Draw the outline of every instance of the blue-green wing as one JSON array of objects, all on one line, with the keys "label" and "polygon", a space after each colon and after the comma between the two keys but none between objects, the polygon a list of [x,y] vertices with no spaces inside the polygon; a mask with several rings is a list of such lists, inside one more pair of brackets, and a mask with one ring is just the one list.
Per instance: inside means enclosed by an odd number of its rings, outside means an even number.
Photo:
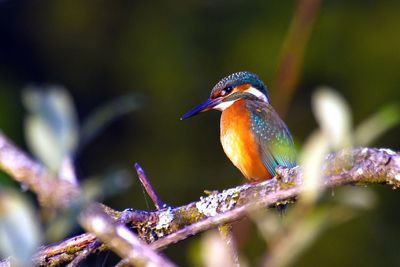
[{"label": "blue-green wing", "polygon": [[260,151],[264,165],[265,165],[270,173],[274,175],[276,174],[275,169],[278,165],[288,167],[292,167],[296,166],[296,159],[295,161],[296,154],[292,137],[285,123],[280,118],[270,104],[250,101],[246,104],[251,112],[251,125],[253,134],[256,141],[260,147]]}]

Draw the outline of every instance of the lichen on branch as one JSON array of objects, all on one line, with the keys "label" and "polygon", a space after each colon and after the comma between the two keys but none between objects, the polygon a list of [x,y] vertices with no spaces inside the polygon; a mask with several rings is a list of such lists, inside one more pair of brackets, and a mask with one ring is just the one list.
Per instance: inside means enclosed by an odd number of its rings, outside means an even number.
[{"label": "lichen on branch", "polygon": [[[270,180],[255,184],[246,184],[219,192],[214,192],[207,196],[201,198],[197,201],[178,207],[168,207],[160,210],[150,211],[144,211],[129,209],[121,212],[117,212],[105,206],[106,213],[112,213],[120,223],[127,225],[154,249],[159,250],[195,234],[217,227],[222,224],[233,222],[258,209],[292,201],[296,199],[303,190],[302,181],[302,173],[299,166],[291,169],[283,168],[277,168],[278,175]],[[336,187],[350,184],[354,185],[363,184],[385,184],[395,187],[400,187],[400,154],[388,149],[366,148],[349,148],[336,153],[329,154],[326,159],[323,171],[323,182],[322,187]],[[71,243],[67,240],[59,244],[48,246],[39,251],[35,260],[35,265],[46,265],[44,261],[59,264],[61,259],[66,259],[67,249],[63,250],[63,246]],[[80,249],[95,241],[92,234],[85,234],[80,236],[79,241],[74,246]],[[58,254],[47,255],[48,250],[54,251],[56,246]],[[75,250],[73,256],[68,258],[72,258],[77,254]]]}]

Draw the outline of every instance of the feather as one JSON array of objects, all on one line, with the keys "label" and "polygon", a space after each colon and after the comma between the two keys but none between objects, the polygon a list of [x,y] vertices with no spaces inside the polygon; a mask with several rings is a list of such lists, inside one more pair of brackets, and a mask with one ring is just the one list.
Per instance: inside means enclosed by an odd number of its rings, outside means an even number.
[{"label": "feather", "polygon": [[279,116],[269,103],[258,101],[247,101],[246,105],[248,110],[251,111],[251,128],[254,138],[258,144],[261,157],[264,164],[268,170],[274,176],[276,173],[275,169],[278,165],[288,167],[292,167],[296,166],[295,156],[296,156],[293,140],[291,135],[285,123],[281,120]]}]

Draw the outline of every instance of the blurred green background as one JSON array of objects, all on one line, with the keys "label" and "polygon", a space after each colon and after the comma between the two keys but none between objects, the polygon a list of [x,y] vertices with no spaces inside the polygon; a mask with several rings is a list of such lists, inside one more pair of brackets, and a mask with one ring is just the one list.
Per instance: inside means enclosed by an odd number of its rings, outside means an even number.
[{"label": "blurred green background", "polygon": [[[164,201],[171,205],[180,205],[198,199],[205,189],[221,189],[243,183],[241,175],[226,158],[219,142],[219,113],[214,111],[183,122],[179,120],[180,116],[193,106],[206,98],[214,84],[221,78],[236,71],[247,70],[257,73],[265,81],[274,97],[274,85],[284,42],[295,10],[296,1],[191,1],[41,1],[37,0],[23,1],[2,0],[0,6],[0,129],[17,144],[27,149],[24,130],[24,118],[26,114],[22,101],[22,90],[29,85],[43,86],[54,84],[65,86],[73,97],[80,124],[97,108],[118,97],[133,93],[141,107],[115,120],[78,153],[75,160],[79,176],[82,181],[90,177],[97,177],[96,183],[104,183],[104,177],[118,170],[126,170],[130,179],[121,181],[130,187],[119,193],[101,200],[116,209],[133,208],[148,209],[141,187],[134,175],[133,162],[139,162]],[[400,98],[400,1],[367,1],[323,1],[305,52],[298,83],[287,107],[285,118],[299,148],[317,125],[311,111],[310,98],[315,86],[330,85],[342,94],[351,107],[355,125],[389,104],[398,103]],[[379,198],[376,207],[354,220],[327,231],[296,262],[295,266],[400,266],[398,251],[400,215],[397,203],[400,198],[399,193],[386,187],[373,187]],[[193,265],[189,250],[194,247],[190,239],[167,250],[167,255],[182,265]],[[400,144],[398,125],[380,137],[371,145],[399,150]],[[247,251],[263,251],[262,242],[249,240],[244,245]],[[2,174],[2,184],[9,184],[10,179]]]}]

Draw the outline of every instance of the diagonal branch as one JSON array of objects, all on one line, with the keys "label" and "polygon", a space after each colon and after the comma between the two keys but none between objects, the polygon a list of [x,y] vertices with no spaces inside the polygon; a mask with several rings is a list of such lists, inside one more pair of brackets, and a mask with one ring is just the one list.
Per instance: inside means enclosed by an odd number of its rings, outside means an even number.
[{"label": "diagonal branch", "polygon": [[306,48],[313,29],[315,20],[318,15],[322,0],[299,0],[297,2],[295,12],[291,22],[290,27],[283,44],[281,54],[273,88],[275,89],[272,93],[271,99],[274,99],[274,105],[281,115],[285,115],[288,109],[288,105],[295,92],[298,81],[301,74],[301,68]]},{"label": "diagonal branch", "polygon": [[133,266],[160,266],[173,267],[175,265],[165,258],[158,254],[149,246],[126,227],[116,222],[108,215],[104,211],[98,204],[93,204],[87,208],[80,217],[81,224],[88,231],[93,233],[110,248],[117,253],[120,257],[124,259]]},{"label": "diagonal branch", "polygon": [[[140,238],[151,244],[152,248],[159,250],[188,237],[223,224],[232,222],[245,216],[250,212],[258,209],[292,201],[302,192],[302,174],[300,168],[296,167],[292,169],[278,168],[278,177],[258,184],[246,184],[204,197],[199,200],[180,207],[170,208],[154,211],[141,211],[128,209],[120,213],[112,210],[106,210],[117,218],[119,222],[124,223],[132,228]],[[343,150],[337,153],[330,154],[326,159],[326,163],[324,167],[324,187],[334,187],[346,185],[373,184],[386,184],[396,187],[400,187],[400,154],[388,149],[364,148],[354,148]],[[94,236],[90,234],[79,235],[79,240],[70,239],[58,244],[49,246],[39,251],[34,261],[36,265],[48,265],[57,264],[73,259],[79,251],[94,241]],[[50,255],[45,253],[50,250],[54,252],[56,246],[58,253]],[[75,242],[73,246],[65,246],[73,242]]]},{"label": "diagonal branch", "polygon": [[157,210],[159,210],[166,207],[166,205],[161,199],[158,195],[155,190],[151,184],[144,171],[142,167],[137,163],[135,163],[134,166],[136,170],[138,177],[141,183],[152,200]]},{"label": "diagonal branch", "polygon": [[76,200],[80,195],[79,189],[76,184],[63,179],[60,179],[51,173],[39,163],[32,159],[17,147],[0,132],[0,169],[25,186],[37,195],[40,204],[45,207],[51,207],[64,208],[70,205],[71,202]]}]

